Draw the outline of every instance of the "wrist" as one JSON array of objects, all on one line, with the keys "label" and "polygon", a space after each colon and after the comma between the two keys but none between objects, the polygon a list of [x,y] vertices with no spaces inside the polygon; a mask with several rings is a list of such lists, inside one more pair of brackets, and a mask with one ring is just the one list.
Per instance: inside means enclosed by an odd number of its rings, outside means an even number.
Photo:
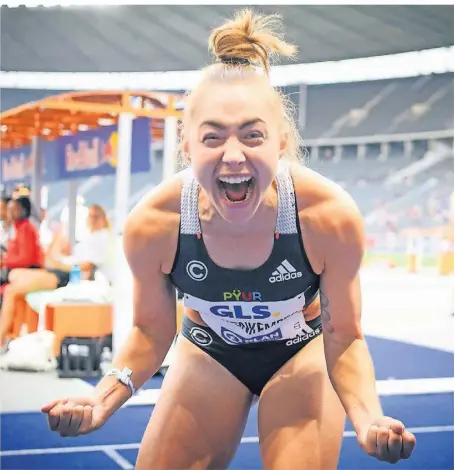
[{"label": "wrist", "polygon": [[129,388],[119,381],[117,380],[115,376],[104,376],[93,392],[94,399],[106,413],[106,419],[116,412],[131,396]]},{"label": "wrist", "polygon": [[364,412],[356,414],[350,418],[351,423],[353,428],[357,435],[359,440],[363,441],[366,437],[368,431],[373,423],[382,417],[383,417],[382,411],[379,411],[375,413],[368,413]]},{"label": "wrist", "polygon": [[132,372],[130,368],[124,367],[122,370],[114,368],[109,370],[105,375],[108,376],[114,376],[118,381],[127,386],[131,393],[131,396],[135,395],[137,391],[131,379]]}]

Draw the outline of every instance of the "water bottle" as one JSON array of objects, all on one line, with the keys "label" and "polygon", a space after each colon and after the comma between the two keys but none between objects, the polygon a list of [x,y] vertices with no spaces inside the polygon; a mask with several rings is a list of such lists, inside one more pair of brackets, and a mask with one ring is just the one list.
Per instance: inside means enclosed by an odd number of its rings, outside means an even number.
[{"label": "water bottle", "polygon": [[79,265],[77,264],[72,266],[69,277],[69,282],[72,284],[79,284],[81,281],[81,269]]},{"label": "water bottle", "polygon": [[100,370],[102,375],[104,376],[111,367],[112,357],[112,353],[109,347],[104,347],[101,354],[100,359]]}]

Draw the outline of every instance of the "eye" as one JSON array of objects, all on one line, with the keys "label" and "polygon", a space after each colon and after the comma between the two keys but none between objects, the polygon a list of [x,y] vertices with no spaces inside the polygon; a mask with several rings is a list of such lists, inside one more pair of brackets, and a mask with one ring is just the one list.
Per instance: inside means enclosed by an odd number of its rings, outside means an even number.
[{"label": "eye", "polygon": [[256,147],[262,145],[264,141],[264,135],[262,132],[255,130],[251,131],[248,131],[242,138],[243,143],[248,146],[251,147]]},{"label": "eye", "polygon": [[202,138],[202,142],[206,145],[210,147],[218,146],[222,141],[223,139],[219,135],[212,133],[206,135]]},{"label": "eye", "polygon": [[215,134],[208,134],[204,136],[202,140],[204,142],[213,140],[217,140],[221,138],[217,135]]},{"label": "eye", "polygon": [[260,139],[264,137],[262,133],[258,131],[251,131],[247,133],[245,137],[247,139]]}]

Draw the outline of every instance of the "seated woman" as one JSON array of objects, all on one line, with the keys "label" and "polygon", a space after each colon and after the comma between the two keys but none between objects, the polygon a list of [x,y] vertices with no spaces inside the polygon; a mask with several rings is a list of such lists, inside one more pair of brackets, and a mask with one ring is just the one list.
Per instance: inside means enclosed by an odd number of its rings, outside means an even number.
[{"label": "seated woman", "polygon": [[1,261],[2,275],[1,284],[7,283],[10,271],[16,268],[41,268],[43,260],[43,253],[40,245],[38,228],[31,222],[32,205],[30,199],[24,195],[15,199],[8,200],[6,219],[11,221],[11,225],[6,243],[6,248],[1,257]]},{"label": "seated woman", "polygon": [[55,238],[48,249],[45,269],[13,269],[9,275],[9,284],[5,290],[3,303],[0,316],[0,347],[4,344],[14,322],[15,305],[18,297],[34,291],[45,290],[50,290],[66,286],[69,281],[69,273],[74,265],[79,265],[85,279],[90,279],[95,269],[100,270],[110,283],[112,281],[113,263],[112,254],[113,240],[107,216],[103,208],[97,205],[93,205],[89,207],[88,220],[88,235],[75,247],[71,264],[64,258],[68,253],[68,246],[63,236]]}]

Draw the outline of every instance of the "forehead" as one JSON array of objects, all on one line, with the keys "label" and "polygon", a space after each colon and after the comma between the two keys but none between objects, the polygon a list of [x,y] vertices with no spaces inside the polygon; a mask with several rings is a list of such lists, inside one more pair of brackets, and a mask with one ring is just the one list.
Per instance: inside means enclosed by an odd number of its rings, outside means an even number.
[{"label": "forehead", "polygon": [[197,94],[193,103],[192,124],[198,126],[205,121],[216,121],[227,125],[236,125],[249,120],[258,118],[262,120],[267,124],[271,124],[276,121],[276,112],[271,99],[271,90],[259,81],[238,81],[229,83],[215,83],[203,85],[203,87]]},{"label": "forehead", "polygon": [[91,215],[103,215],[101,210],[100,209],[95,207],[91,207],[88,212],[90,216]]}]

